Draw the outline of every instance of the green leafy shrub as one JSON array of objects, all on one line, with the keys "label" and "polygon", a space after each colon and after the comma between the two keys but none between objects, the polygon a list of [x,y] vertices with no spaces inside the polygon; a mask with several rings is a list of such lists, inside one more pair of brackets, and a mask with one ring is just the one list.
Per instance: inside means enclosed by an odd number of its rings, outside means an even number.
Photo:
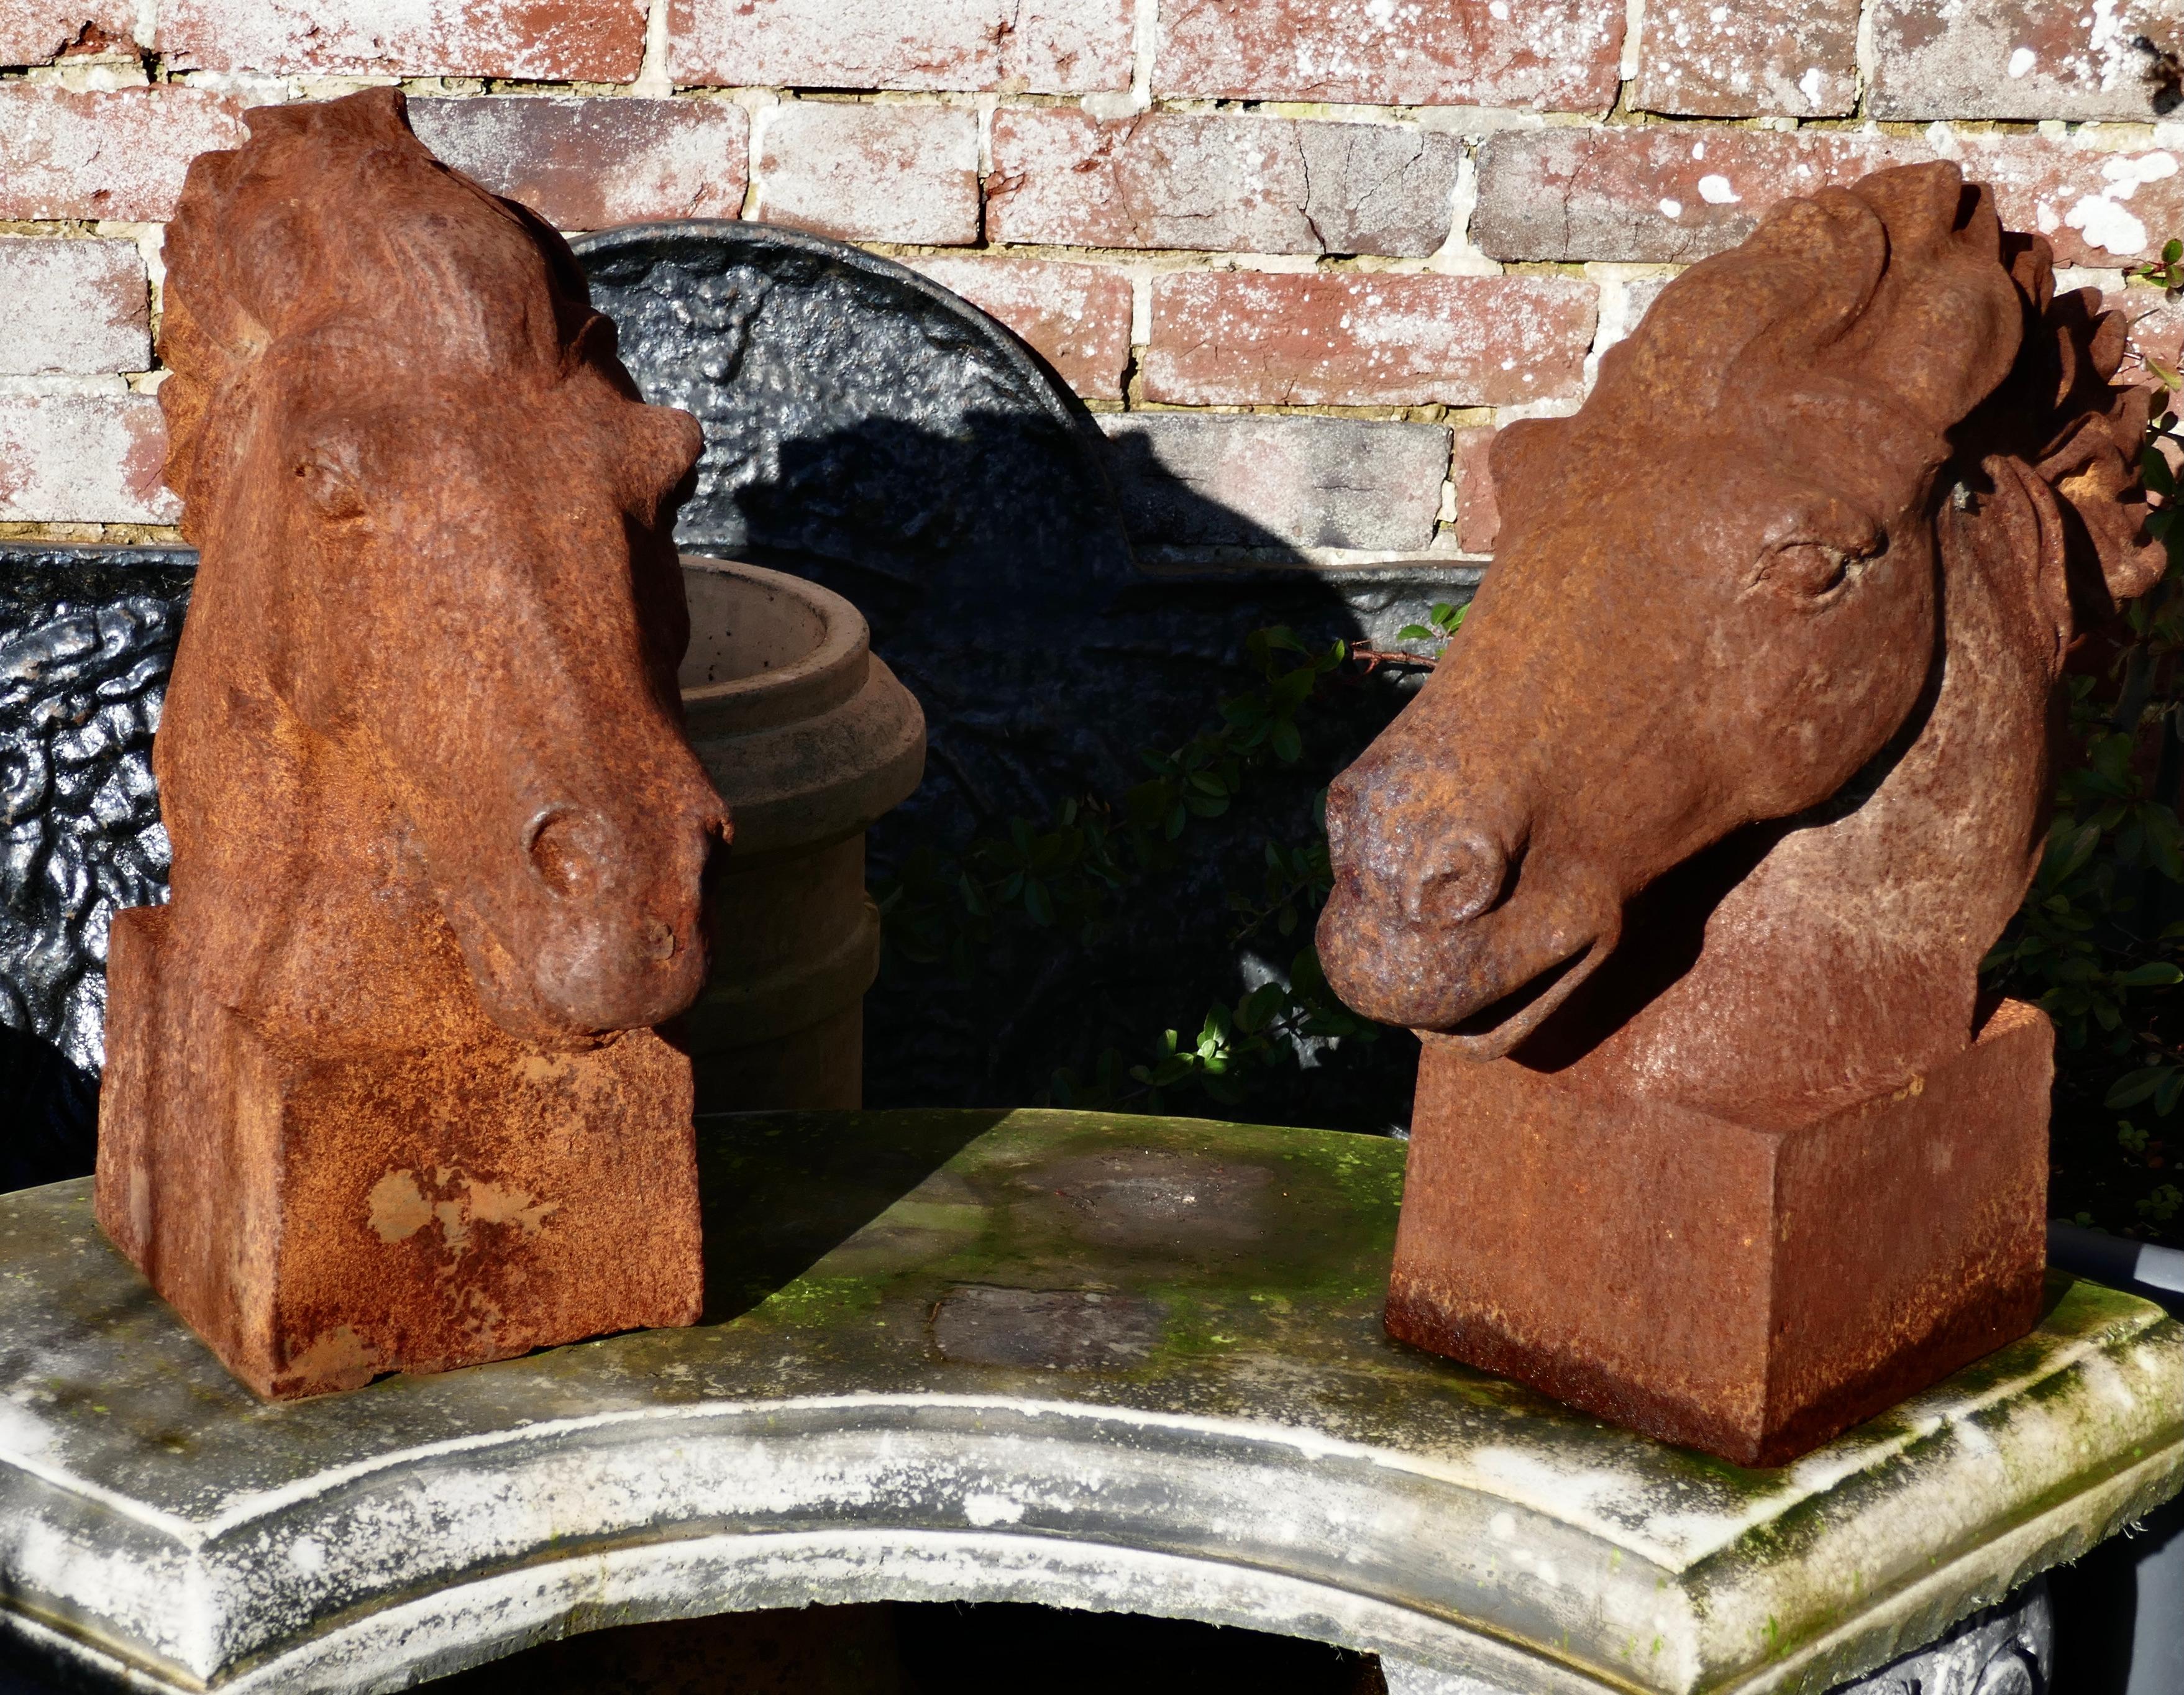
[{"label": "green leafy shrub", "polygon": [[[2148,532],[2167,547],[2170,567],[2157,588],[2127,607],[2115,631],[2093,633],[2066,676],[2069,735],[2057,774],[2053,817],[2042,861],[2022,911],[1985,964],[1990,986],[2042,1005],[2059,1029],[2051,1209],[2122,1234],[2171,1235],[2181,1206],[2176,1185],[2166,1179],[2184,1146],[2184,838],[2175,801],[2184,767],[2184,703],[2177,657],[2184,644],[2184,527],[2172,506],[2153,515]],[[2142,464],[2148,487],[2166,501],[2176,493],[2168,448],[2181,438],[2174,401],[2155,409]],[[2165,288],[2184,284],[2184,243],[2170,242],[2161,263],[2140,275]],[[2178,376],[2150,359],[2145,362],[2174,397]]]},{"label": "green leafy shrub", "polygon": [[[924,849],[911,856],[899,878],[875,887],[889,945],[914,962],[944,965],[966,980],[980,970],[1007,931],[1067,929],[1095,947],[1127,902],[1156,900],[1186,853],[1214,851],[1193,834],[1228,815],[1256,772],[1297,766],[1306,755],[1301,719],[1355,668],[1346,643],[1310,648],[1289,627],[1274,627],[1251,633],[1245,647],[1258,683],[1218,702],[1215,719],[1181,747],[1142,752],[1147,778],[1120,796],[1070,801],[1049,820],[1015,819],[950,857]],[[1327,1045],[1378,1043],[1389,1032],[1348,1011],[1328,987],[1308,937],[1331,884],[1321,794],[1313,803],[1309,839],[1262,844],[1258,880],[1228,890],[1231,946],[1279,947],[1289,965],[1234,1000],[1209,1005],[1194,1034],[1167,1029],[1149,1035],[1135,1053],[1109,1046],[1084,1073],[1064,1065],[1053,1069],[1048,1097],[1058,1105],[1143,1110],[1278,1110],[1296,1072]],[[1435,615],[1460,622],[1460,611],[1438,606]]]}]

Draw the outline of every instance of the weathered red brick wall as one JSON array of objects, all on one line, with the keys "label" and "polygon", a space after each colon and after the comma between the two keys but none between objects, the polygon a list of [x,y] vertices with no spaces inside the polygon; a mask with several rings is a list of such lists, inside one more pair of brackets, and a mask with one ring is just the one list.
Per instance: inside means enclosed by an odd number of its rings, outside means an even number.
[{"label": "weathered red brick wall", "polygon": [[[2008,218],[2047,232],[2075,279],[2124,295],[2126,272],[2184,228],[2184,0],[0,0],[0,533],[136,534],[171,522],[149,345],[158,319],[161,230],[192,154],[237,140],[245,108],[399,81],[426,140],[448,159],[570,230],[688,215],[774,219],[864,244],[912,264],[1015,328],[1136,449],[1314,561],[1475,555],[1490,549],[1495,519],[1482,449],[1500,422],[1576,404],[1595,354],[1629,328],[1673,270],[1741,238],[1771,200],[1892,162],[1947,156],[1995,186]],[[2173,360],[2184,316],[2143,287],[2128,297],[2145,350]],[[1145,533],[1183,548],[1222,540],[1182,501],[1168,535],[1156,494],[1139,494]]]}]

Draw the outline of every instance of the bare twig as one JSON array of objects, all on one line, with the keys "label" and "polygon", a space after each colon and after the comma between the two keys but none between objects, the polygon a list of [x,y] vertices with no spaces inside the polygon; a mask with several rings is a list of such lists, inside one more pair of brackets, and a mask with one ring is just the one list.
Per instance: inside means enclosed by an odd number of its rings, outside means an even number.
[{"label": "bare twig", "polygon": [[1349,656],[1363,662],[1368,674],[1383,664],[1408,668],[1433,669],[1438,666],[1437,658],[1398,650],[1385,650],[1353,644],[1349,650]]}]

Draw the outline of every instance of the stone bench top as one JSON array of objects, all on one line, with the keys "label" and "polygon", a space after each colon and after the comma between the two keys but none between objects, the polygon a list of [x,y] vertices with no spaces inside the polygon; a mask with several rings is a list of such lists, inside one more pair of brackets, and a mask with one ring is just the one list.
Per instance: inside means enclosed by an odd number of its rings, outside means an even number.
[{"label": "stone bench top", "polygon": [[1787,1469],[1752,1472],[1629,1434],[1386,1337],[1379,1323],[1405,1150],[1379,1138],[1171,1118],[1030,1110],[751,1115],[700,1120],[709,1254],[706,1320],[295,1404],[263,1405],[234,1384],[95,1229],[87,1180],[0,1196],[0,1626],[110,1684],[154,1689],[364,1691],[403,1687],[576,1629],[738,1609],[873,1599],[1011,1599],[1178,1616],[1324,1639],[1528,1692],[1818,1692],[1914,1647],[2142,1514],[2184,1482],[2184,1327],[2138,1299],[2057,1274],[2037,1331]]}]

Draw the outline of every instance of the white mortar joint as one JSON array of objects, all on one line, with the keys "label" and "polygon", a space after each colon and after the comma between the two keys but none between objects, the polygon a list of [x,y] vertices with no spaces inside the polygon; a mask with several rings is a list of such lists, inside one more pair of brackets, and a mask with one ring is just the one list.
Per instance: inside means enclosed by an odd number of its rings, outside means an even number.
[{"label": "white mortar joint", "polygon": [[675,92],[668,68],[669,39],[667,0],[649,0],[643,59],[637,79],[629,86],[628,93],[640,98],[668,98]]}]

